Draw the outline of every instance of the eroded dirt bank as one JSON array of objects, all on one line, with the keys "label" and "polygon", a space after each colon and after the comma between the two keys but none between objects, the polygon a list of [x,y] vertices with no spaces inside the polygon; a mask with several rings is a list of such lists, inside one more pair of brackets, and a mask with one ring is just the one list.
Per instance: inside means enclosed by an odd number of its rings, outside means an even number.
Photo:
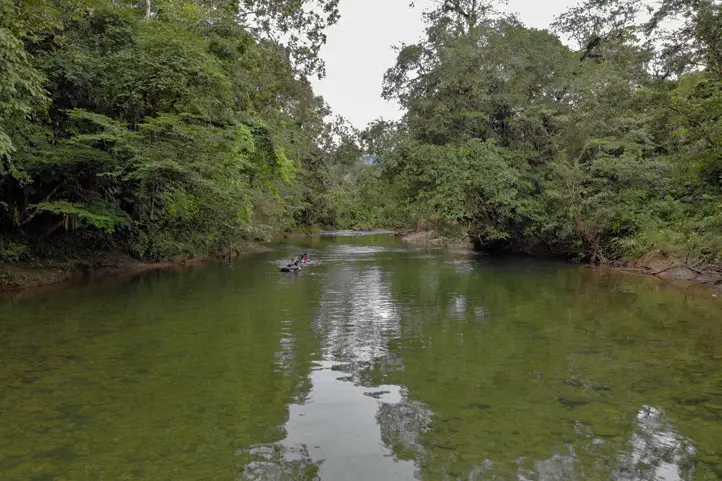
[{"label": "eroded dirt bank", "polygon": [[[691,264],[663,251],[653,251],[638,259],[624,262],[612,266],[603,266],[599,268],[648,276],[676,283],[681,286],[692,284],[702,284],[714,287],[722,293],[722,272],[709,267],[698,267]],[[421,246],[456,248],[472,248],[471,242],[462,240],[450,240],[440,236],[438,232],[431,230],[400,233],[396,234],[402,241]],[[590,268],[597,267],[589,265]]]},{"label": "eroded dirt bank", "polygon": [[[222,260],[222,257],[206,256],[198,256],[192,257],[178,256],[160,261],[140,261],[129,256],[121,254],[102,253],[80,261],[64,262],[46,262],[20,263],[0,265],[0,291],[18,291],[72,281],[91,278],[96,279],[121,276],[129,276],[152,270],[178,268],[201,265]],[[241,251],[236,251],[227,256],[232,258],[264,251],[269,249],[261,245],[251,245]]]}]

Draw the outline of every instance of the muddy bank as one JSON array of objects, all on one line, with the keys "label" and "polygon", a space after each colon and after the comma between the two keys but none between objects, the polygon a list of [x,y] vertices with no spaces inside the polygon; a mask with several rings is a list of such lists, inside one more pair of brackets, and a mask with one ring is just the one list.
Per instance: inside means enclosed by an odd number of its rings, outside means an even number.
[{"label": "muddy bank", "polygon": [[[197,266],[246,255],[271,250],[261,244],[252,244],[239,251],[235,251],[226,257],[208,256],[178,256],[158,261],[141,261],[124,254],[103,252],[91,254],[80,259],[62,261],[54,260],[0,264],[0,292],[24,291],[28,289],[55,285],[73,281],[123,276],[132,276],[146,271]],[[338,235],[349,235],[353,233],[360,235],[384,233],[392,234],[392,231],[373,229],[354,231],[335,231],[325,230],[318,225],[301,231],[280,233],[275,240],[300,239],[331,234]]]},{"label": "muddy bank", "polygon": [[[639,259],[619,263],[613,266],[601,266],[600,269],[604,269],[653,277],[664,281],[673,282],[679,286],[698,284],[707,285],[722,291],[722,272],[707,267],[703,268],[691,265],[663,251],[658,251],[651,252]],[[473,248],[472,242],[466,240],[445,238],[432,229],[427,231],[397,232],[396,234],[402,241],[421,246],[455,248]],[[598,266],[588,265],[591,269]]]},{"label": "muddy bank", "polygon": [[627,262],[616,268],[618,270],[652,276],[665,280],[722,286],[722,272],[708,266],[694,266],[666,252],[657,250],[649,253],[639,259]]},{"label": "muddy bank", "polygon": [[416,245],[432,247],[441,247],[455,249],[472,249],[473,245],[468,239],[454,238],[448,238],[441,235],[432,229],[427,231],[396,232],[396,236],[405,242]]},{"label": "muddy bank", "polygon": [[[28,289],[54,285],[72,281],[124,276],[131,276],[153,270],[198,266],[219,261],[224,258],[209,256],[177,256],[160,261],[140,261],[129,256],[121,254],[103,253],[81,261],[22,263],[0,265],[0,292],[15,291],[22,291]],[[270,250],[266,247],[259,245],[250,245],[242,251],[235,251],[226,258],[232,258]]]}]

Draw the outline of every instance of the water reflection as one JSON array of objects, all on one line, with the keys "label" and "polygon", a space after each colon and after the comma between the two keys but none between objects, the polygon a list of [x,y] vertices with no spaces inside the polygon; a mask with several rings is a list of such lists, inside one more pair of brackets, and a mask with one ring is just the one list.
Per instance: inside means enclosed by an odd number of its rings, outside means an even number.
[{"label": "water reflection", "polygon": [[[616,364],[626,366],[641,362],[635,346],[650,333],[638,330],[634,323],[649,313],[635,285],[615,285],[607,300],[614,306],[634,309],[626,325],[621,324],[618,308],[590,311],[588,288],[599,289],[599,283],[583,285],[575,271],[523,265],[523,274],[536,277],[533,289],[513,272],[496,271],[492,265],[479,270],[479,259],[440,256],[392,247],[351,244],[329,247],[323,256],[322,293],[312,326],[321,340],[320,353],[323,360],[310,376],[311,392],[305,400],[291,406],[289,421],[283,426],[287,437],[275,446],[275,465],[285,466],[286,476],[292,476],[301,465],[317,479],[420,479],[445,481],[507,479],[526,481],[609,479],[621,481],[689,481],[694,473],[695,444],[670,427],[659,408],[629,409],[630,399],[642,394],[617,381]],[[634,376],[640,386],[646,386],[646,376]],[[595,338],[612,338],[606,345]],[[554,317],[565,311],[566,321]],[[551,299],[546,289],[558,294]]]},{"label": "water reflection", "polygon": [[319,466],[311,460],[307,447],[303,445],[296,448],[287,448],[279,444],[263,444],[254,446],[244,451],[238,452],[249,458],[243,469],[243,473],[240,479],[244,481],[296,481],[301,480],[314,481],[320,479],[317,475]]},{"label": "water reflection", "polygon": [[[310,376],[310,390],[303,400],[289,406],[289,418],[283,427],[285,438],[277,443],[257,445],[239,453],[246,462],[242,476],[243,480],[323,479],[328,480],[409,480],[418,478],[414,455],[404,459],[396,454],[401,446],[412,454],[420,449],[419,435],[430,422],[431,413],[407,399],[404,389],[397,385],[384,384],[379,380],[388,370],[401,370],[397,357],[387,349],[389,341],[400,337],[400,315],[391,294],[390,275],[378,265],[378,257],[388,254],[392,249],[383,246],[343,244],[328,248],[315,262],[324,267],[322,282],[324,286],[313,325],[321,341],[319,361]],[[283,343],[278,355],[281,360],[291,356],[285,349],[293,344],[291,340]],[[407,252],[397,246],[392,250]]]},{"label": "water reflection", "polygon": [[402,403],[403,396],[400,387],[392,385],[380,385],[371,389],[351,383],[352,373],[342,370],[347,366],[328,361],[318,363],[311,376],[312,388],[305,402],[291,405],[288,422],[283,426],[287,436],[280,442],[270,445],[257,445],[238,453],[247,460],[241,479],[245,481],[302,480],[409,480],[415,479],[415,466],[413,462],[398,459],[388,445],[382,443],[382,431],[376,421],[377,416],[389,412]]},{"label": "water reflection", "polygon": [[381,433],[384,443],[392,448],[396,455],[411,460],[415,460],[426,452],[421,439],[421,435],[428,430],[431,424],[433,413],[427,409],[420,403],[408,399],[408,394],[405,390],[401,390],[401,401],[394,403],[382,403],[379,409],[376,418],[381,428]]},{"label": "water reflection", "polygon": [[[595,270],[525,259],[497,260],[439,250],[418,251],[384,238],[316,238],[241,262],[235,269],[220,265],[176,273],[157,273],[130,283],[95,285],[35,301],[3,304],[0,314],[0,480],[69,479],[80,481],[107,479],[196,481],[200,479],[285,480],[532,480],[703,481],[722,478],[722,330],[718,305],[633,277],[610,277]],[[310,252],[315,262],[300,274],[279,275],[274,265],[301,252]]]},{"label": "water reflection", "polygon": [[327,275],[325,282],[326,288],[320,302],[320,310],[316,322],[317,329],[320,335],[325,338],[323,349],[325,359],[363,363],[367,363],[382,357],[387,353],[386,346],[388,339],[399,336],[399,316],[391,296],[388,278],[375,265],[367,268],[353,264],[337,265]]},{"label": "water reflection", "polygon": [[669,424],[661,410],[651,406],[645,406],[639,410],[636,419],[637,428],[629,441],[629,452],[620,455],[619,465],[615,473],[615,479],[622,481],[687,481],[693,479],[694,469],[694,458],[696,451],[692,441],[680,435]]},{"label": "water reflection", "polygon": [[467,310],[467,301],[465,297],[460,295],[457,295],[452,297],[447,308],[448,316],[451,318],[461,318],[465,317]]},{"label": "water reflection", "polygon": [[[617,454],[615,466],[608,471],[604,461],[609,459],[607,445],[609,440],[594,436],[590,429],[582,424],[576,423],[576,432],[585,442],[569,442],[544,460],[523,456],[511,461],[486,459],[471,470],[468,476],[444,476],[443,480],[490,480],[515,479],[519,481],[571,481],[591,479],[608,479],[616,481],[689,481],[694,479],[696,450],[692,441],[681,435],[670,426],[662,411],[650,406],[643,406],[637,414],[634,431],[627,443],[625,449]],[[418,452],[423,452],[423,447],[418,447]]]}]

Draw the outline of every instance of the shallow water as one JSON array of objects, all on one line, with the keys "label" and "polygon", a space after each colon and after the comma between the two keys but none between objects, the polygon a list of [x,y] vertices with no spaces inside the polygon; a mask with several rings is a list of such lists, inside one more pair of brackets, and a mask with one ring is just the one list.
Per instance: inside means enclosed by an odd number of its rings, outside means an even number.
[{"label": "shallow water", "polygon": [[[641,278],[528,259],[489,259],[466,252],[415,249],[395,242],[391,236],[325,236],[280,246],[272,252],[225,264],[174,272],[155,272],[130,280],[105,281],[0,303],[0,480],[326,480],[709,480],[722,478],[722,303]],[[300,274],[277,274],[274,265],[305,250],[315,262]]]}]

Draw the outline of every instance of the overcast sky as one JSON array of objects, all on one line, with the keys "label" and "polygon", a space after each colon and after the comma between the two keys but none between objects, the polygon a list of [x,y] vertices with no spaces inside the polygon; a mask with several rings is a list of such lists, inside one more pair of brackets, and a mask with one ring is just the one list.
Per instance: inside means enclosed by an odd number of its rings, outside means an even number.
[{"label": "overcast sky", "polygon": [[[413,43],[423,35],[422,11],[434,0],[417,0],[415,9],[409,8],[409,0],[340,0],[341,18],[337,25],[328,30],[328,41],[320,54],[326,63],[327,75],[323,80],[313,79],[314,90],[324,97],[335,113],[344,117],[359,129],[372,121],[382,117],[389,120],[397,120],[402,114],[397,106],[381,99],[381,86],[384,71],[394,64],[395,55],[391,47],[402,42]],[[522,22],[533,28],[547,28],[556,16],[575,4],[579,0],[510,0],[507,9],[517,13]]]}]

